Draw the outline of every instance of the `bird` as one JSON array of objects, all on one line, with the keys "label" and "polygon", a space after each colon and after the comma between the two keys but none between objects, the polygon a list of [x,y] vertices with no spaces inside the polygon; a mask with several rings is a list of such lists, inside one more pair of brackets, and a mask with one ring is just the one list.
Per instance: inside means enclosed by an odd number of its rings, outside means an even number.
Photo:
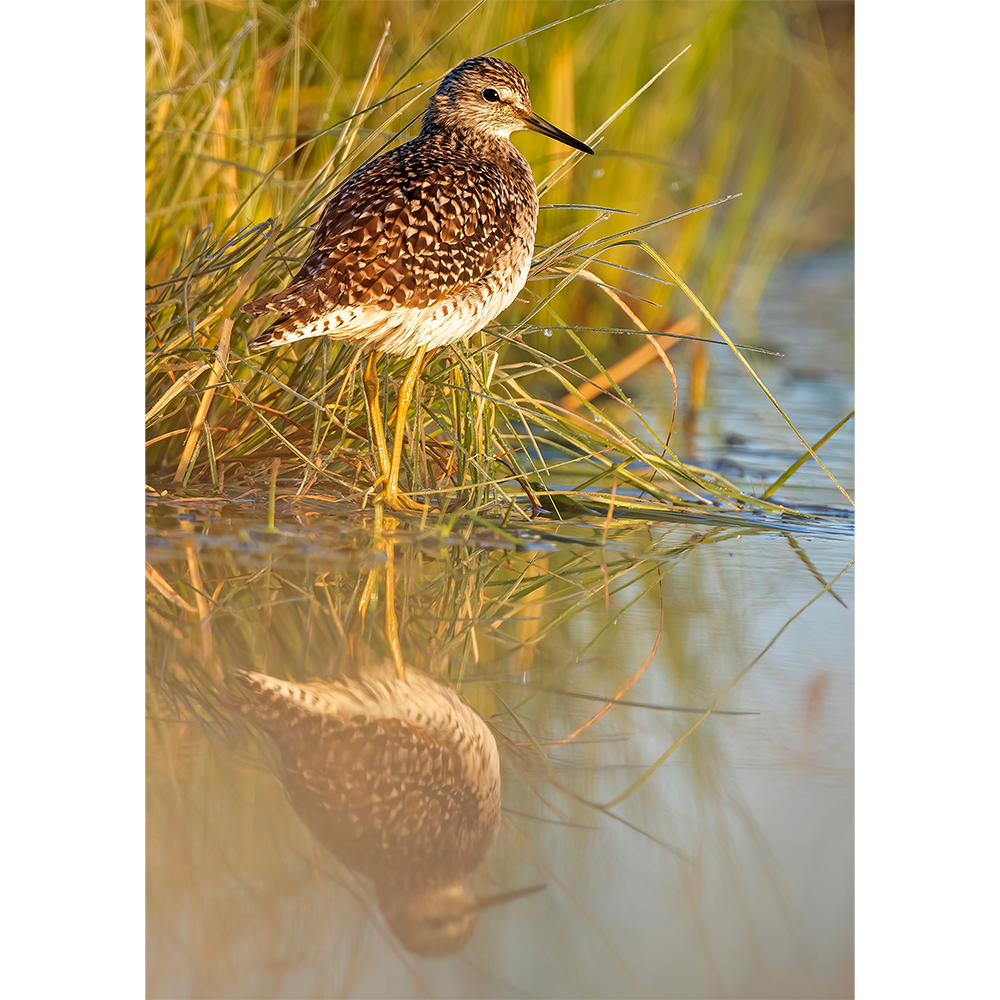
[{"label": "bird", "polygon": [[[509,137],[517,130],[534,130],[590,155],[594,149],[534,114],[526,80],[511,63],[482,55],[463,62],[447,73],[430,99],[417,137],[363,164],[334,191],[320,215],[310,253],[286,287],[242,305],[240,311],[254,315],[277,314],[279,318],[249,344],[252,352],[320,335],[362,347],[367,352],[362,381],[369,412],[379,468],[375,499],[396,512],[427,509],[401,492],[398,483],[406,413],[427,351],[465,339],[479,331],[510,305],[526,282],[533,254],[539,203],[531,167]],[[392,453],[390,459],[378,399],[378,361],[381,353],[413,359],[398,392]]]},{"label": "bird", "polygon": [[500,768],[496,740],[483,719],[450,688],[411,666],[404,681],[388,660],[359,670],[356,675],[294,683],[253,671],[237,670],[233,676],[255,699],[233,705],[268,734],[278,750],[277,773],[291,805],[318,841],[343,864],[373,881],[379,907],[390,929],[409,951],[429,958],[453,954],[469,942],[481,911],[542,888],[538,886],[477,898],[462,885],[484,861],[496,837],[500,821]]}]

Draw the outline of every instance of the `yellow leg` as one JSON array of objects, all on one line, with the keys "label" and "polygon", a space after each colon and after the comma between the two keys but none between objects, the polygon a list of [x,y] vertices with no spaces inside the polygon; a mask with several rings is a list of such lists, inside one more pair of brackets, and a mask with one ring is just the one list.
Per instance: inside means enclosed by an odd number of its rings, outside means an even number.
[{"label": "yellow leg", "polygon": [[379,402],[379,381],[377,371],[378,352],[373,350],[367,356],[363,372],[363,386],[367,402],[372,430],[375,437],[376,457],[379,466],[380,478],[384,479],[388,474],[390,464]]},{"label": "yellow leg", "polygon": [[362,380],[375,442],[376,456],[380,474],[375,486],[382,486],[375,498],[375,502],[382,502],[390,509],[400,511],[424,511],[427,507],[399,494],[398,482],[406,414],[427,348],[420,348],[414,358],[400,389],[396,409],[396,423],[391,460],[389,455],[379,400],[379,382],[377,370],[378,352],[373,350],[367,355]]},{"label": "yellow leg", "polygon": [[405,378],[399,390],[396,409],[395,427],[391,463],[388,470],[382,492],[377,498],[383,500],[386,506],[397,511],[405,510],[424,511],[426,506],[411,500],[407,497],[400,495],[398,481],[407,412],[427,347],[421,347],[415,355]]},{"label": "yellow leg", "polygon": [[405,667],[403,662],[398,633],[398,625],[394,601],[394,547],[391,541],[385,541],[385,546],[388,557],[385,567],[385,633],[396,670],[397,676],[400,680],[406,681]]},{"label": "yellow leg", "polygon": [[[406,677],[399,639],[394,597],[395,568],[394,555],[394,546],[391,540],[381,537],[380,520],[377,515],[373,535],[373,551],[381,551],[387,556],[383,566],[377,564],[370,570],[358,604],[356,621],[352,623],[348,638],[349,646],[352,657],[359,655],[355,639],[363,639],[366,613],[374,591],[374,586],[381,570],[385,575],[384,597],[385,605],[385,635],[398,678],[405,681]],[[385,527],[390,531],[398,528],[398,522],[390,516]]]}]

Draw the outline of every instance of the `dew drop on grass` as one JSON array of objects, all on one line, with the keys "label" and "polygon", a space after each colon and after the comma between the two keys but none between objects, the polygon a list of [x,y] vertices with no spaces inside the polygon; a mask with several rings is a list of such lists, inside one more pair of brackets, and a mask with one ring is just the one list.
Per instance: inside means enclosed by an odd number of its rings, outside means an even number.
[{"label": "dew drop on grass", "polygon": [[546,328],[543,332],[544,336],[547,337],[551,338],[553,334],[551,330]]}]

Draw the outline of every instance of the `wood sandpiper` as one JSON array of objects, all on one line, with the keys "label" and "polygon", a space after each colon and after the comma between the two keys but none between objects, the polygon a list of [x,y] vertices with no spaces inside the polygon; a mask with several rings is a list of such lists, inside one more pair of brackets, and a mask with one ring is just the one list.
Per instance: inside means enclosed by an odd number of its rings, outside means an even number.
[{"label": "wood sandpiper", "polygon": [[296,683],[253,672],[235,671],[234,676],[256,699],[234,706],[269,734],[281,754],[276,770],[291,804],[318,841],[348,867],[373,881],[380,909],[397,938],[412,952],[430,957],[455,953],[470,939],[481,911],[540,889],[541,885],[478,898],[465,890],[462,883],[482,865],[496,837],[500,822],[500,764],[495,737],[482,718],[461,700],[455,691],[411,667],[406,681],[399,679],[391,662],[363,669],[359,676]]},{"label": "wood sandpiper", "polygon": [[[525,77],[511,64],[488,56],[466,60],[448,73],[429,102],[418,137],[364,164],[335,191],[324,208],[309,256],[286,287],[242,306],[243,312],[279,314],[279,319],[250,343],[254,351],[320,335],[367,348],[363,380],[380,470],[378,499],[393,510],[425,509],[399,491],[398,481],[406,415],[426,351],[465,339],[485,327],[514,300],[526,281],[532,259],[539,204],[530,165],[509,139],[512,131],[534,130],[589,154],[593,149],[534,114]],[[414,358],[398,393],[391,459],[379,407],[378,353]]]}]

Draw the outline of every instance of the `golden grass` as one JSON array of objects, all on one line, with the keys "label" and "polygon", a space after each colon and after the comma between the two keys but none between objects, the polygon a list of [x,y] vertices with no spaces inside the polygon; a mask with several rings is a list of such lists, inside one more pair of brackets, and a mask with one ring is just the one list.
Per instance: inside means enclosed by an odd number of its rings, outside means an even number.
[{"label": "golden grass", "polygon": [[[643,430],[638,436],[601,408],[607,395],[632,408],[613,368],[635,348],[624,332],[697,329],[685,351],[670,354],[700,373],[682,409],[694,407],[711,358],[714,314],[727,298],[741,306],[741,339],[753,339],[752,313],[770,270],[790,249],[815,249],[850,233],[852,35],[839,7],[760,3],[589,5],[569,2],[441,5],[419,2],[254,4],[206,2],[149,4],[148,12],[147,463],[153,480],[174,487],[265,488],[276,459],[282,463],[278,495],[363,501],[374,476],[353,350],[320,337],[260,357],[246,354],[253,328],[237,312],[240,304],[285,282],[307,250],[315,217],[329,192],[367,157],[409,135],[435,81],[460,59],[495,48],[530,76],[537,109],[561,127],[597,142],[597,156],[582,163],[539,135],[520,140],[551,208],[541,213],[535,268],[523,297],[494,327],[426,364],[403,464],[412,488],[451,508],[521,512],[508,463],[545,493],[566,493],[566,484],[619,490],[617,503],[647,504],[650,517],[667,508],[780,511],[769,497],[762,505],[719,477],[684,465],[668,448],[668,435],[631,410]],[[739,192],[740,197],[703,212],[689,210]],[[670,361],[656,359],[672,394]],[[636,214],[625,227],[620,215],[588,204]],[[679,275],[694,295],[678,293]],[[580,279],[585,270],[605,284]]]}]

